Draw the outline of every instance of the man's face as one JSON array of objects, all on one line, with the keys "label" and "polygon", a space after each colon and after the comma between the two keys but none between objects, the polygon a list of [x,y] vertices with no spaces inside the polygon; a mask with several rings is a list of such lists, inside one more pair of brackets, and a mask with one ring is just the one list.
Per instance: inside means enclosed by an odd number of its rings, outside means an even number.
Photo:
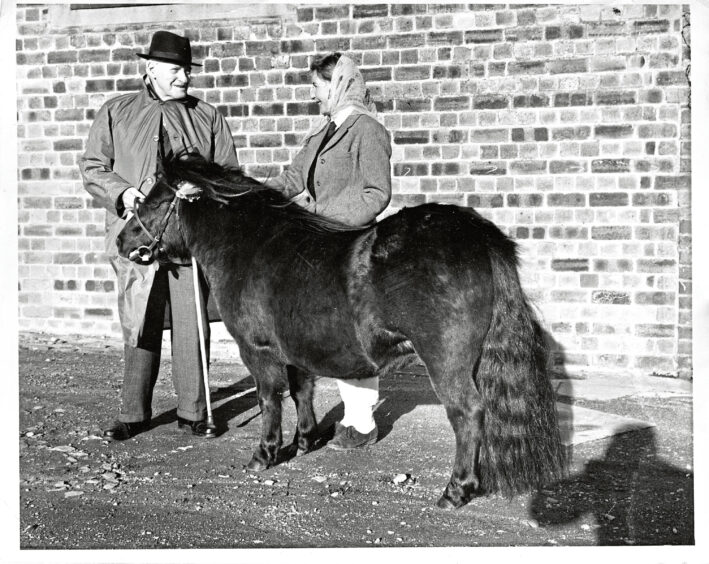
[{"label": "man's face", "polygon": [[149,60],[147,66],[148,75],[151,80],[155,92],[162,101],[182,99],[186,97],[191,75],[191,71],[190,67],[183,67],[177,64],[153,60]]},{"label": "man's face", "polygon": [[320,105],[320,112],[324,115],[329,115],[331,109],[329,106],[328,97],[330,89],[330,82],[320,77],[316,71],[312,71],[312,82],[311,95],[312,99],[317,101]]}]

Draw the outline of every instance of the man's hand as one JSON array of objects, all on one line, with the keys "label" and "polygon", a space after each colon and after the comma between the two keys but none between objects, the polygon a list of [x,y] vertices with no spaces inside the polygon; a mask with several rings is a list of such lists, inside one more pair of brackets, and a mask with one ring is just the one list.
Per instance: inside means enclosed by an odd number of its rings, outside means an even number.
[{"label": "man's hand", "polygon": [[135,204],[136,200],[141,203],[142,203],[144,199],[144,195],[140,191],[132,187],[127,189],[122,193],[121,197],[124,208],[126,212],[133,212],[135,208]]}]

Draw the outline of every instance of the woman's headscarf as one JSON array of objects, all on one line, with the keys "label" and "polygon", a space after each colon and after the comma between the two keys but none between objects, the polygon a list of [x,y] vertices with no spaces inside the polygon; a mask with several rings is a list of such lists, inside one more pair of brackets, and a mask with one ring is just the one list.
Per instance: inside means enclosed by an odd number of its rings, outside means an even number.
[{"label": "woman's headscarf", "polygon": [[377,112],[375,104],[371,101],[369,92],[361,73],[354,62],[349,58],[343,55],[339,59],[333,70],[328,98],[330,112],[330,116],[321,116],[305,137],[304,144],[313,136],[325,128],[338,112],[350,107],[354,108],[352,112],[367,115],[377,120]]}]

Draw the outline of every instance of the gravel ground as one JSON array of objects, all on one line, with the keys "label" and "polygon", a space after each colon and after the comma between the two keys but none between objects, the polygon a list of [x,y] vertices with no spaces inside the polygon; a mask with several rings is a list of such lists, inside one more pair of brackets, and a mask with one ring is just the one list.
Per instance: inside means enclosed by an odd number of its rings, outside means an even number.
[{"label": "gravel ground", "polygon": [[[56,339],[20,341],[19,540],[20,549],[101,549],[314,547],[484,547],[513,546],[690,545],[694,544],[692,430],[692,406],[690,398],[623,398],[611,401],[577,401],[578,405],[654,422],[656,427],[574,446],[570,477],[534,493],[509,500],[495,495],[479,498],[460,510],[445,513],[434,506],[447,481],[453,458],[453,434],[423,372],[400,373],[382,382],[382,403],[377,412],[381,441],[359,452],[337,453],[323,447],[307,455],[289,459],[285,452],[282,464],[259,474],[244,469],[258,440],[261,419],[246,368],[234,361],[216,361],[211,368],[211,390],[220,436],[207,442],[177,431],[169,362],[163,362],[153,401],[155,415],[152,430],[123,443],[109,443],[101,438],[101,428],[116,415],[122,374],[122,357],[115,346],[84,346]],[[324,378],[317,384],[316,407],[323,434],[343,414],[334,382]],[[291,439],[296,418],[291,400],[284,400],[284,438]]]}]

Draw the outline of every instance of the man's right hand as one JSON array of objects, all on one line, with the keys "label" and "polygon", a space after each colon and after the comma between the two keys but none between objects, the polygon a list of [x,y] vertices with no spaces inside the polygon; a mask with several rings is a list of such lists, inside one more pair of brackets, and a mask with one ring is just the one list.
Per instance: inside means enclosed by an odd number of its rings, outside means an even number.
[{"label": "man's right hand", "polygon": [[121,197],[122,203],[126,212],[133,212],[135,208],[135,204],[136,200],[141,203],[142,203],[144,199],[144,195],[140,191],[132,187],[127,189],[122,193]]}]

